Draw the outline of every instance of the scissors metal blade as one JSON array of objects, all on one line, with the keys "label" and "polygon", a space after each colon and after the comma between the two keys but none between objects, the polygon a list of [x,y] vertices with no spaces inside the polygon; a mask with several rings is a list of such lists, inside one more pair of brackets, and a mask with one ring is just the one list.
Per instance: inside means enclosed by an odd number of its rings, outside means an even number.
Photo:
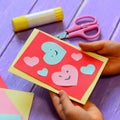
[{"label": "scissors metal blade", "polygon": [[66,31],[62,32],[54,36],[62,40],[66,38],[67,38],[67,32]]}]

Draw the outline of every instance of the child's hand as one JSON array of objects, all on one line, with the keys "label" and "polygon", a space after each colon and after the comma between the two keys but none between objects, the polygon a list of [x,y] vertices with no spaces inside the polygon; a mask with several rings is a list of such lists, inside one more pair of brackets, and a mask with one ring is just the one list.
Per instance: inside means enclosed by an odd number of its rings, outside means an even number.
[{"label": "child's hand", "polygon": [[120,43],[118,42],[116,42],[108,40],[100,40],[102,41],[98,41],[87,43],[79,43],[80,48],[85,51],[90,52],[95,52],[99,54],[109,58],[108,62],[104,70],[103,71],[102,75],[111,75],[120,74]]},{"label": "child's hand", "polygon": [[94,104],[89,101],[83,106],[77,103],[70,101],[70,99],[68,97],[67,93],[63,91],[60,91],[59,95],[56,94],[51,92],[50,93],[51,98],[55,108],[58,114],[62,120],[103,120],[103,118],[100,112],[96,106]]}]

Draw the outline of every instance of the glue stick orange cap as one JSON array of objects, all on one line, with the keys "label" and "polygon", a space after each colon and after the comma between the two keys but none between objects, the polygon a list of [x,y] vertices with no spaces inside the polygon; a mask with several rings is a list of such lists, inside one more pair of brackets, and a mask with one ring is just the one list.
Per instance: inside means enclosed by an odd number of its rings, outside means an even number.
[{"label": "glue stick orange cap", "polygon": [[31,14],[17,17],[12,19],[12,23],[14,31],[16,32],[24,30],[38,26],[39,26],[55,22],[62,21],[64,19],[64,15],[63,11],[61,7],[57,7],[57,8],[47,10]]}]

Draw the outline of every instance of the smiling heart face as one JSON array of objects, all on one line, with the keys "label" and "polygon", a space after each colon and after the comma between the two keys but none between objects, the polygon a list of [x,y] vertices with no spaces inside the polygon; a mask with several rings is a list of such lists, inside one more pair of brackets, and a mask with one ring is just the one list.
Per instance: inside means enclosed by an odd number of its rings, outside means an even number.
[{"label": "smiling heart face", "polygon": [[52,79],[55,84],[59,86],[76,86],[77,85],[78,77],[78,71],[74,66],[70,65],[66,65],[62,66],[61,72],[56,72],[52,74]]},{"label": "smiling heart face", "polygon": [[46,63],[50,65],[54,65],[58,63],[62,60],[66,53],[66,52],[62,47],[57,44],[53,42],[45,42],[44,44],[43,42],[42,49],[45,53],[44,57],[43,58]]},{"label": "smiling heart face", "polygon": [[83,74],[90,75],[92,75],[93,74],[95,70],[95,66],[91,64],[88,65],[84,67],[81,67],[80,70]]}]

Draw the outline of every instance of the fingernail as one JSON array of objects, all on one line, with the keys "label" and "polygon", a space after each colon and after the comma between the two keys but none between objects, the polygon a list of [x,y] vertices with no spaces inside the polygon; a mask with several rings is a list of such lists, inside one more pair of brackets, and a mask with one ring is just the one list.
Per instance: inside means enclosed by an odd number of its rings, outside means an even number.
[{"label": "fingernail", "polygon": [[60,90],[59,95],[62,96],[64,94],[64,90]]}]

